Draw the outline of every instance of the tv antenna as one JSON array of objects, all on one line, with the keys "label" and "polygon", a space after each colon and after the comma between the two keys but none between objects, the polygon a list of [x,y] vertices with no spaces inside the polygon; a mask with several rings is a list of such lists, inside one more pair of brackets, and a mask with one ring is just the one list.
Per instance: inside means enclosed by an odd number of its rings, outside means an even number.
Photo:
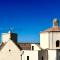
[{"label": "tv antenna", "polygon": [[11,33],[14,29],[15,28],[11,27],[9,29],[9,33]]}]

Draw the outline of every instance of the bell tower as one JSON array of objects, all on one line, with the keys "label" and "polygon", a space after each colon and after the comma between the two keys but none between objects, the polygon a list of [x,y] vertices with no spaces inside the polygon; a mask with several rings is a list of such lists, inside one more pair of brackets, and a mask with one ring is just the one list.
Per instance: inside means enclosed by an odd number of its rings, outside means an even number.
[{"label": "bell tower", "polygon": [[56,17],[53,21],[53,27],[59,27],[59,22],[57,18]]}]

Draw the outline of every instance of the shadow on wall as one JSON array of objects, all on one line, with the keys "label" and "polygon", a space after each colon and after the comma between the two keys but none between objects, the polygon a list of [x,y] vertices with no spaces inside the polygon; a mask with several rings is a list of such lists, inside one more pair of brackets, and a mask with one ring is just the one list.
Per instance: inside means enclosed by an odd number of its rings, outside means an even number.
[{"label": "shadow on wall", "polygon": [[46,50],[42,50],[38,52],[38,60],[48,60],[48,51]]},{"label": "shadow on wall", "polygon": [[60,60],[60,49],[56,50],[57,54],[56,52],[57,57],[56,60]]},{"label": "shadow on wall", "polygon": [[11,33],[11,38],[10,39],[16,43],[17,43],[17,34],[15,33]]}]

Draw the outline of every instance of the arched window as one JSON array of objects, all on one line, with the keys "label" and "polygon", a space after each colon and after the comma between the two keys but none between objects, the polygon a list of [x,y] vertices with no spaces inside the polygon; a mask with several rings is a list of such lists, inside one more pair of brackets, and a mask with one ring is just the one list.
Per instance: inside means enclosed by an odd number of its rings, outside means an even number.
[{"label": "arched window", "polygon": [[29,56],[27,56],[27,60],[29,60]]},{"label": "arched window", "polygon": [[57,40],[56,43],[56,47],[59,47],[59,40]]}]

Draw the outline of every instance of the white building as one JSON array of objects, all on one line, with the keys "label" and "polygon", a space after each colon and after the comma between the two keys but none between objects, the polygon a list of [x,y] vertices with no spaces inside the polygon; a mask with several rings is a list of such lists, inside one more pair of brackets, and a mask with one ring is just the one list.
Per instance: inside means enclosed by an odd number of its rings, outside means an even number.
[{"label": "white building", "polygon": [[24,50],[24,54],[22,56],[22,60],[40,60],[39,57],[39,55],[40,51],[34,50],[35,51],[29,50]]},{"label": "white building", "polygon": [[15,33],[11,33],[10,32],[6,33],[2,33],[2,43],[0,47],[0,60],[21,60],[21,54],[24,52],[22,51],[21,50],[18,46],[17,43],[17,35]]},{"label": "white building", "polygon": [[39,46],[39,44],[35,43],[36,44],[31,44],[31,50],[24,50],[23,49],[24,53],[22,56],[22,60],[40,60],[39,57],[40,59],[39,54],[40,56],[40,50],[41,50]]},{"label": "white building", "polygon": [[27,43],[18,43],[17,40],[17,34],[15,33],[13,33],[9,31],[8,33],[2,33],[2,37],[1,35],[2,39],[2,43],[0,49],[1,47],[0,52],[0,60],[32,60],[32,59],[34,60],[38,60],[40,58],[38,57],[39,55],[40,50],[39,52],[40,48],[39,47],[40,45],[36,43],[36,46],[35,44]]},{"label": "white building", "polygon": [[41,50],[40,45],[41,44],[34,43],[36,44],[31,44],[31,50],[36,51],[34,50],[38,51]]},{"label": "white building", "polygon": [[[54,19],[53,22],[53,27],[43,31],[40,33],[40,48],[41,46],[43,50],[41,50],[40,59],[43,60],[60,60],[60,30],[59,23],[57,19]],[[44,55],[44,53],[45,53],[45,54]]]},{"label": "white building", "polygon": [[0,48],[0,60],[60,60],[60,30],[59,23],[57,19],[54,19],[53,22],[53,27],[48,29],[41,32],[40,33],[40,43],[18,43],[17,40],[17,34],[15,33],[10,32],[10,31],[7,33],[2,33],[2,37],[1,35],[2,39],[2,42]]}]

